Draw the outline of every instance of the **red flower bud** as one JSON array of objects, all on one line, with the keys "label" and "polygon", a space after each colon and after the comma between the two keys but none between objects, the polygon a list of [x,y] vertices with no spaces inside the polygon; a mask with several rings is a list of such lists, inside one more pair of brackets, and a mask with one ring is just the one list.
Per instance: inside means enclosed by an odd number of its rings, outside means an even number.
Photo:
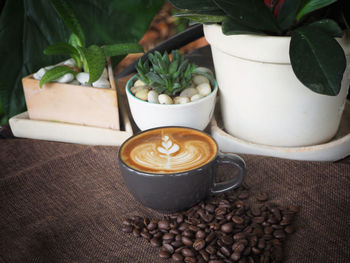
[{"label": "red flower bud", "polygon": [[273,11],[274,16],[277,17],[279,15],[281,7],[284,1],[285,0],[264,0],[265,5],[272,11]]}]

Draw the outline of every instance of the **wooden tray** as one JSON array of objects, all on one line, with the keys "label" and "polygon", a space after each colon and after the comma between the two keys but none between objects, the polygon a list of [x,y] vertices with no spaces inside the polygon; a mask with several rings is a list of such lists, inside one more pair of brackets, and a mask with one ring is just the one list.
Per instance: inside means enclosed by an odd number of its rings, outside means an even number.
[{"label": "wooden tray", "polygon": [[79,125],[60,122],[33,120],[29,119],[28,113],[24,112],[11,118],[9,124],[13,134],[15,137],[35,139],[81,144],[94,145],[117,146],[121,145],[126,139],[133,135],[133,130],[127,112],[126,107],[123,103],[119,103],[119,107],[121,115],[121,121],[122,125],[120,130],[109,129],[96,127]]},{"label": "wooden tray", "polygon": [[257,144],[237,138],[225,132],[221,119],[221,115],[219,111],[219,107],[216,107],[217,110],[215,116],[211,122],[211,134],[218,143],[220,151],[225,152],[231,152],[241,154],[249,154],[269,156],[290,159],[316,161],[336,161],[344,158],[350,155],[350,104],[347,100],[338,132],[332,140],[326,143],[303,147],[279,147]]}]

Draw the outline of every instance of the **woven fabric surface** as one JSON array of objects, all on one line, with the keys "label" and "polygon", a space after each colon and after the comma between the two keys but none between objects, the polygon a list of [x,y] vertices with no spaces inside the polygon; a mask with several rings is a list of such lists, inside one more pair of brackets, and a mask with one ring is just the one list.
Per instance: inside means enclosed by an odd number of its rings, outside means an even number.
[{"label": "woven fabric surface", "polygon": [[[162,218],[161,214],[145,207],[136,201],[128,191],[120,173],[117,161],[118,147],[87,146],[23,139],[0,140],[0,262],[167,262],[158,258],[158,249],[151,247],[147,241],[122,232],[122,220],[133,215],[138,215],[153,218]],[[349,262],[350,256],[350,161],[329,163],[297,161],[246,155],[247,172],[246,183],[253,193],[262,190],[269,193],[270,198],[274,203],[287,206],[292,204],[301,206],[295,222],[297,231],[288,239],[284,248],[285,254],[284,262]]]}]

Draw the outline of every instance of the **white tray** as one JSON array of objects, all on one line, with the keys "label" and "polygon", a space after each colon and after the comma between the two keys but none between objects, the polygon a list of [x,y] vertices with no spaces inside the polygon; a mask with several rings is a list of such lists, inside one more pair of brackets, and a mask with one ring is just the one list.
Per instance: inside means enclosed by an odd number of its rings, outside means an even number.
[{"label": "white tray", "polygon": [[350,154],[350,104],[347,100],[339,129],[335,137],[327,143],[317,145],[302,147],[277,147],[257,144],[237,138],[225,132],[221,127],[221,115],[217,112],[211,123],[211,134],[218,143],[220,151],[225,152],[231,152],[241,154],[249,154],[269,156],[290,159],[316,161],[336,161],[344,158]]},{"label": "white tray", "polygon": [[121,145],[126,139],[133,135],[132,127],[129,118],[124,109],[121,109],[122,119],[124,126],[124,130],[115,130],[95,127],[48,121],[34,120],[29,119],[28,113],[24,112],[9,119],[9,124],[12,132],[15,137],[35,139],[54,141],[72,143],[92,145],[117,146]]}]

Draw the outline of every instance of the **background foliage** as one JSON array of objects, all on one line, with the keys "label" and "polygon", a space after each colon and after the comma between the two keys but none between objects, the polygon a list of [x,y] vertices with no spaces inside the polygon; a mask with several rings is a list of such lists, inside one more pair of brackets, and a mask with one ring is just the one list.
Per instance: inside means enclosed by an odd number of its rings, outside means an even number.
[{"label": "background foliage", "polygon": [[[22,77],[35,72],[41,67],[54,64],[66,58],[65,57],[53,56],[45,56],[42,51],[50,44],[68,39],[70,33],[61,20],[50,2],[46,0],[7,0],[0,14],[0,59],[1,63],[0,78],[0,117],[4,123],[7,118],[17,114],[25,110],[25,103],[21,81]],[[147,30],[153,18],[163,4],[165,0],[130,0],[126,1],[114,0],[83,0],[77,1],[67,0],[82,25],[87,45],[95,44],[97,45],[127,42],[138,42]],[[115,62],[122,60],[120,56]]]}]

